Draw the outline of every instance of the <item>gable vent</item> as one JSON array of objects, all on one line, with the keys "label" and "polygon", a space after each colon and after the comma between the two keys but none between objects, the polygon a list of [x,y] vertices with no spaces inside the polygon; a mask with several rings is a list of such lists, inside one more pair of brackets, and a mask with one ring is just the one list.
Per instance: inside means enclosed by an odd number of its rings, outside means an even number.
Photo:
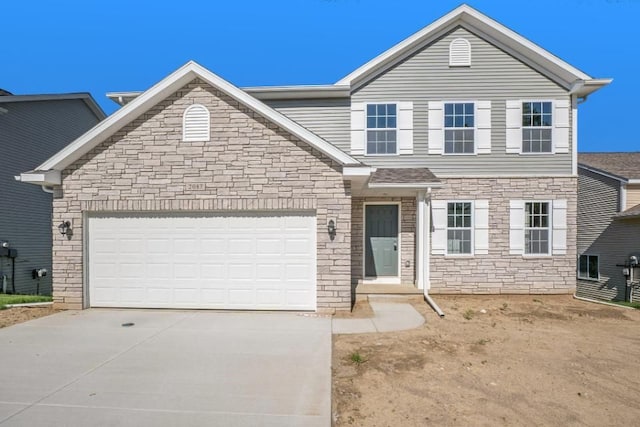
[{"label": "gable vent", "polygon": [[468,40],[461,38],[459,38],[452,41],[450,45],[450,66],[471,66],[471,46]]},{"label": "gable vent", "polygon": [[183,118],[183,141],[210,141],[210,114],[208,109],[202,105],[194,104],[185,110]]}]

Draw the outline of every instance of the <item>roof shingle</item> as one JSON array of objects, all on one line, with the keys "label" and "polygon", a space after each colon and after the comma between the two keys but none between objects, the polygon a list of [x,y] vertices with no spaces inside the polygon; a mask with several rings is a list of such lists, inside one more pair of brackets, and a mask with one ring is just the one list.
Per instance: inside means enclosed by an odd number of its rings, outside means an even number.
[{"label": "roof shingle", "polygon": [[578,163],[582,165],[602,171],[619,177],[625,179],[640,179],[640,152],[617,152],[613,153],[579,153],[578,158]]},{"label": "roof shingle", "polygon": [[370,177],[369,184],[414,184],[436,183],[440,181],[436,177],[428,168],[378,168]]}]

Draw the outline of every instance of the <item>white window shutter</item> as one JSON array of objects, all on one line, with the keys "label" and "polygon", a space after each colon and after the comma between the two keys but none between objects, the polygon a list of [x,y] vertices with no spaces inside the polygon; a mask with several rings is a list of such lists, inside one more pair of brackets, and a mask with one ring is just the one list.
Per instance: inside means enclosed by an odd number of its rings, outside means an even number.
[{"label": "white window shutter", "polygon": [[522,102],[518,100],[506,100],[506,153],[520,153],[522,148]]},{"label": "white window shutter", "polygon": [[210,141],[210,115],[209,111],[205,106],[198,104],[193,104],[186,109],[183,116],[183,141]]},{"label": "white window shutter", "polygon": [[569,153],[569,142],[570,116],[569,112],[570,108],[570,104],[569,100],[555,100],[554,104],[552,120],[553,124],[552,139],[556,154],[557,153]]},{"label": "white window shutter", "polygon": [[437,255],[443,255],[446,253],[447,239],[447,201],[438,201],[432,200],[431,205],[431,209],[433,230],[431,238],[432,254]]},{"label": "white window shutter", "polygon": [[475,101],[476,111],[476,152],[479,154],[491,154],[491,101]]},{"label": "white window shutter", "polygon": [[449,51],[450,55],[450,66],[471,66],[471,46],[468,40],[461,38],[457,38],[450,43]]},{"label": "white window shutter", "polygon": [[398,102],[398,142],[399,154],[413,154],[413,102]]},{"label": "white window shutter", "polygon": [[474,200],[474,251],[476,255],[488,254],[489,242],[489,200]]},{"label": "white window shutter", "polygon": [[510,200],[510,231],[509,235],[510,239],[510,254],[524,254],[524,219],[525,215],[524,208],[524,200]]},{"label": "white window shutter", "polygon": [[444,132],[443,128],[444,124],[443,107],[443,102],[439,101],[430,101],[428,104],[428,149],[429,154],[443,154],[444,136]]},{"label": "white window shutter", "polygon": [[366,108],[366,103],[351,103],[351,155],[365,155],[366,133],[366,116],[365,112]]},{"label": "white window shutter", "polygon": [[563,255],[567,253],[567,199],[562,199],[552,201],[553,208],[552,215],[552,255]]}]

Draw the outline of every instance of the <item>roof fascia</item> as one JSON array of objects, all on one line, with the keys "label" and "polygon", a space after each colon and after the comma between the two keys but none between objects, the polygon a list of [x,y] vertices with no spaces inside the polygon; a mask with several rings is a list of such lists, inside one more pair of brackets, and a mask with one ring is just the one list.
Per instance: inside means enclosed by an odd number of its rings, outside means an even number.
[{"label": "roof fascia", "polygon": [[583,169],[593,173],[595,173],[605,177],[610,178],[623,183],[631,183],[629,182],[631,181],[626,178],[607,172],[600,169],[596,168],[583,164],[579,163],[578,166],[579,169]]},{"label": "roof fascia", "polygon": [[[459,25],[472,29],[484,36],[491,42],[506,50],[526,63],[535,66],[555,81],[562,82],[562,86],[568,89],[573,81],[578,79],[591,81],[591,77],[496,21],[466,5],[462,5],[373,59],[340,80],[336,84],[349,85],[353,86],[391,66],[415,52],[447,31]],[[556,72],[550,69],[557,68]]]},{"label": "roof fascia", "polygon": [[267,106],[260,101],[191,60],[159,82],[90,130],[39,166],[37,170],[63,170],[89,151],[98,143],[111,136],[132,120],[189,82],[198,77],[277,124],[341,164],[361,164],[358,161],[306,129]]}]

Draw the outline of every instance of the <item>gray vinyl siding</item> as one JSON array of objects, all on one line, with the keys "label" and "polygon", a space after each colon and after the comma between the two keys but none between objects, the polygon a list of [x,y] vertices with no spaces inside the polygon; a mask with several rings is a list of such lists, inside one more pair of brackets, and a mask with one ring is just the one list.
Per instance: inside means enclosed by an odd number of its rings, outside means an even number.
[{"label": "gray vinyl siding", "polygon": [[[572,170],[572,154],[538,155],[506,154],[506,99],[534,99],[541,100],[570,99],[567,91],[541,74],[489,43],[462,28],[458,28],[356,90],[352,95],[352,102],[383,102],[412,101],[414,105],[414,155],[386,157],[357,157],[362,161],[373,166],[416,167],[428,167],[438,176],[483,175],[521,176],[526,174],[547,175],[570,175]],[[492,154],[462,156],[428,155],[428,101],[457,100],[492,100]],[[468,38],[472,47],[472,67],[449,68],[449,43],[457,37]],[[350,152],[347,137],[344,144],[338,146],[345,151]]]},{"label": "gray vinyl siding", "polygon": [[[47,276],[40,280],[40,294],[51,294],[52,226],[51,222],[52,202],[52,195],[44,192],[40,187],[15,181],[14,176],[26,171],[33,169],[97,123],[98,119],[82,100],[78,99],[48,101],[28,101],[0,104],[4,108],[9,111],[5,114],[0,114],[0,219],[0,241],[8,241],[12,247],[17,249],[19,255],[15,260],[15,284],[17,293],[36,293],[38,282],[32,278],[32,269],[45,268],[49,271]],[[10,258],[0,257],[0,287],[3,276],[7,276],[7,287],[11,287],[12,266]]]},{"label": "gray vinyl siding", "polygon": [[578,189],[578,221],[577,254],[598,255],[600,280],[584,280],[578,279],[577,288],[577,295],[584,297],[611,300],[625,300],[626,286],[625,278],[622,274],[622,268],[616,264],[624,264],[632,253],[640,253],[640,220],[628,220],[612,219],[619,210],[620,196],[620,182],[579,168]]},{"label": "gray vinyl siding", "polygon": [[344,151],[350,153],[350,99],[310,99],[308,100],[294,100],[264,101],[268,105],[306,128],[320,137],[342,149]]}]

